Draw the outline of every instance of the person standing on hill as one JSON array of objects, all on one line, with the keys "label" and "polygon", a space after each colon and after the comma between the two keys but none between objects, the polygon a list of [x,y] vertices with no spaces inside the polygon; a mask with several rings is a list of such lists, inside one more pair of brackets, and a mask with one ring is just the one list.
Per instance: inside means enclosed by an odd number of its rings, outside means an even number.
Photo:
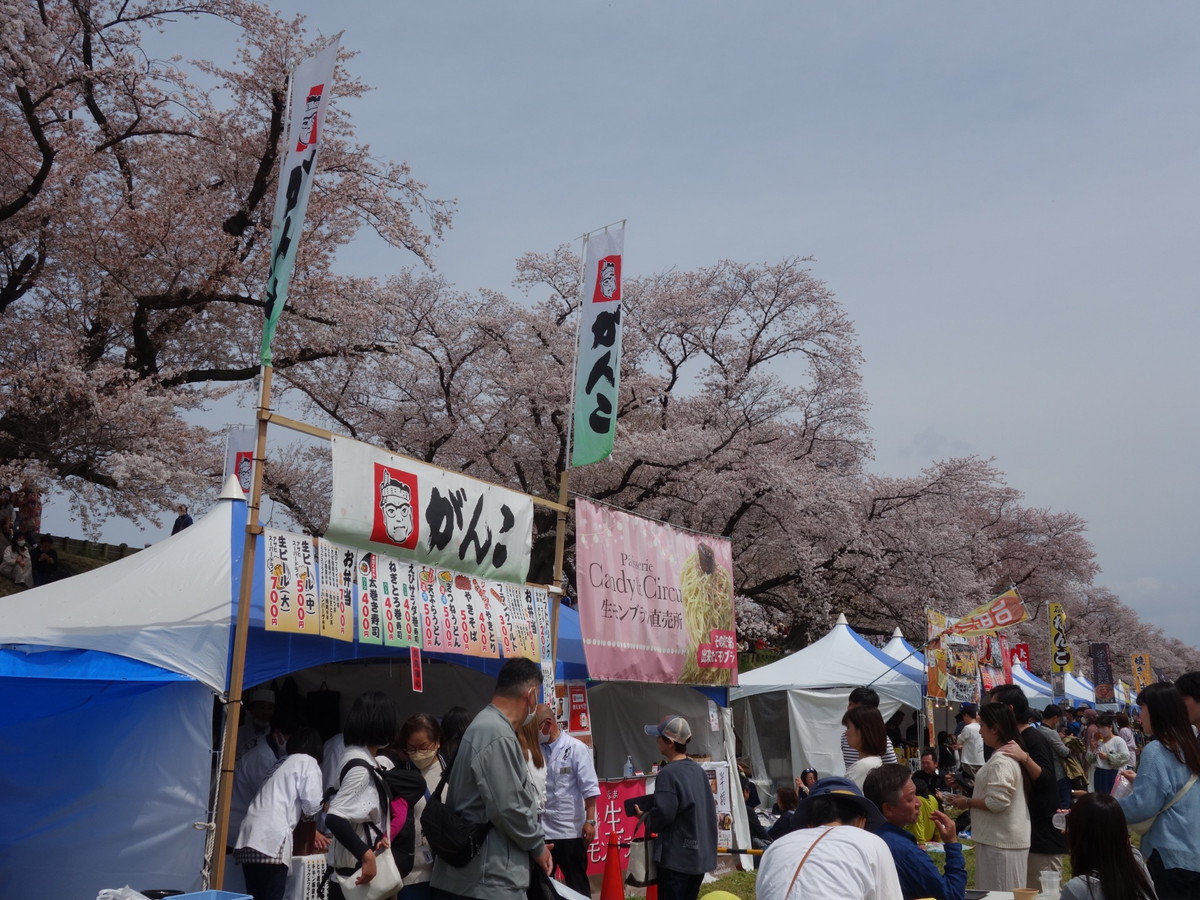
[{"label": "person standing on hill", "polygon": [[182,504],[176,507],[178,515],[173,525],[171,534],[174,535],[185,529],[193,524],[193,518],[189,515],[187,506]]}]

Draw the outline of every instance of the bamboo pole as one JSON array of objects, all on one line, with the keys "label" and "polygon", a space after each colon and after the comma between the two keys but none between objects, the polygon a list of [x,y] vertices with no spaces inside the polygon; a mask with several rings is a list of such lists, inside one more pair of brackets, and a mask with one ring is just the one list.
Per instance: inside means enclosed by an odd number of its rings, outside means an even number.
[{"label": "bamboo pole", "polygon": [[225,730],[223,740],[215,822],[213,873],[213,882],[219,890],[224,882],[226,837],[229,821],[235,757],[240,719],[252,593],[256,559],[257,538],[262,532],[258,514],[261,498],[268,421],[270,416],[269,406],[273,368],[264,365],[257,417],[257,437],[253,461],[251,495],[248,502],[232,660],[228,683]]},{"label": "bamboo pole", "polygon": [[[551,611],[551,660],[556,666],[559,616],[562,594],[562,584],[564,565],[566,532],[569,492],[569,466],[560,473],[558,511],[556,524],[554,570],[554,590],[549,595],[553,604]],[[550,702],[550,698],[546,698],[546,702]]]}]

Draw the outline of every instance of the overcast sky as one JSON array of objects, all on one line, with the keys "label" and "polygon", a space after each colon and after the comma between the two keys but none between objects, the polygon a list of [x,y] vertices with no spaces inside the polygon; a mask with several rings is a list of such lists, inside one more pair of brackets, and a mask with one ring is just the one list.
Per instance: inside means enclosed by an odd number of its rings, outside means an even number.
[{"label": "overcast sky", "polygon": [[[1076,512],[1088,520],[1106,585],[1149,620],[1199,647],[1196,478],[1198,286],[1200,4],[1010,2],[1005,4],[796,2],[513,2],[313,0],[273,4],[283,12],[305,12],[312,31],[345,31],[343,46],[361,52],[350,68],[377,90],[349,107],[376,156],[406,159],[433,196],[459,200],[455,226],[434,254],[440,271],[459,287],[509,290],[516,256],[570,241],[591,228],[626,218],[626,273],[695,268],[725,258],[757,263],[808,255],[855,322],[863,349],[877,472],[907,475],[948,454],[991,456],[1030,505]],[[411,261],[365,242],[344,257],[354,271],[384,275]],[[166,532],[152,529],[127,541],[156,540]],[[178,52],[212,56],[194,43]]]}]

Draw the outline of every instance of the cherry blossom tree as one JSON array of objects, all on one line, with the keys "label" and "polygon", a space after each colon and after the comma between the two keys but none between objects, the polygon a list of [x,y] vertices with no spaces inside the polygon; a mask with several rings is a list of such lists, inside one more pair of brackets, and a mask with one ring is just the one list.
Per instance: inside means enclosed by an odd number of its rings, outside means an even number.
[{"label": "cherry blossom tree", "polygon": [[[0,127],[4,136],[0,171],[0,475],[50,479],[69,492],[85,524],[109,513],[125,516],[153,514],[198,485],[217,460],[212,435],[190,423],[189,414],[255,377],[288,70],[321,43],[307,40],[299,18],[285,21],[260,4],[243,0],[43,0],[0,0]],[[289,304],[275,344],[276,367],[285,372],[328,357],[384,352],[374,326],[390,314],[372,283],[335,272],[334,254],[365,228],[427,264],[432,243],[449,223],[450,207],[429,197],[403,164],[376,160],[358,142],[336,99],[360,95],[366,86],[339,71]],[[238,48],[229,63],[156,59],[150,46],[180,45],[190,18],[218,22]]]}]

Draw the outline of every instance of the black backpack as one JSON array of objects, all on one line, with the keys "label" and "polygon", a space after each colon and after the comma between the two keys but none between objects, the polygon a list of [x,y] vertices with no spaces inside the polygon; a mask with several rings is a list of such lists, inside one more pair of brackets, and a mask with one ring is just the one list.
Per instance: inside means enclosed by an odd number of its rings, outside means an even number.
[{"label": "black backpack", "polygon": [[402,798],[408,803],[409,813],[407,819],[390,848],[401,876],[406,876],[412,871],[415,857],[415,805],[425,793],[426,787],[423,774],[416,770],[399,768],[381,769],[361,759],[352,759],[346,763],[340,774],[339,784],[351,768],[358,766],[368,769],[373,774],[382,808],[390,810],[391,798]]},{"label": "black backpack", "polygon": [[427,797],[425,807],[421,817],[422,830],[433,854],[449,865],[460,868],[468,864],[481,848],[493,823],[471,824],[444,802],[442,798],[450,770],[446,769],[433,793]]}]

